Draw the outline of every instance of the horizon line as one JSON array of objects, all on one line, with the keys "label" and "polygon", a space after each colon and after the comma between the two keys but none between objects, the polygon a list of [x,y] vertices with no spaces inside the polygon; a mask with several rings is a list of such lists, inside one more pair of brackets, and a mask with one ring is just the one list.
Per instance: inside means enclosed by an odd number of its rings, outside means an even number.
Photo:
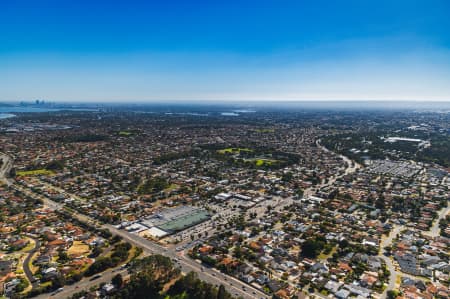
[{"label": "horizon line", "polygon": [[283,103],[313,103],[317,102],[321,103],[325,103],[329,102],[333,103],[354,102],[367,102],[371,103],[384,102],[400,102],[423,103],[450,103],[450,99],[433,99],[429,100],[425,99],[282,99],[262,99],[258,100],[240,99],[227,99],[223,100],[215,99],[152,99],[145,100],[137,99],[107,100],[108,99],[100,100],[81,99],[79,100],[68,100],[62,99],[56,100],[36,97],[32,99],[12,100],[0,100],[0,103],[17,103],[15,104],[25,103],[29,104],[38,100],[48,103],[58,104],[59,103],[81,103],[86,104],[103,103],[118,104],[122,103],[127,104],[147,104],[156,103],[160,104],[169,103],[202,103],[206,104],[225,103],[248,103],[252,104],[259,103],[272,103],[276,104]]}]

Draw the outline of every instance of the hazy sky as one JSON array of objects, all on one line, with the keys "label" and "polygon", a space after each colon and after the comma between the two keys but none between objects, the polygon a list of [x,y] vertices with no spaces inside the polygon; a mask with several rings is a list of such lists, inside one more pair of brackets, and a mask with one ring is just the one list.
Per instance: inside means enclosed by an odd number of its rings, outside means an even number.
[{"label": "hazy sky", "polygon": [[158,1],[28,0],[28,1],[0,1],[0,100],[6,101],[41,98],[54,101],[187,100],[306,100],[322,99],[437,100],[450,100],[450,1],[370,0],[252,1]]}]

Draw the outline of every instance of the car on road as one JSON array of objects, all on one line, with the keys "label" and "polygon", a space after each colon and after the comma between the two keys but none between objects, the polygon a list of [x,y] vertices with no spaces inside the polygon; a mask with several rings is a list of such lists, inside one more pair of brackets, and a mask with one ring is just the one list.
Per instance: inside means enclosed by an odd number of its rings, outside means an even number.
[{"label": "car on road", "polygon": [[63,291],[65,289],[62,287],[60,288],[59,288],[52,293],[51,296],[55,295]]},{"label": "car on road", "polygon": [[33,276],[31,279],[31,283],[35,283],[38,279],[37,277]]},{"label": "car on road", "polygon": [[98,274],[94,276],[89,280],[91,281],[95,280],[101,277],[102,275],[103,274]]}]

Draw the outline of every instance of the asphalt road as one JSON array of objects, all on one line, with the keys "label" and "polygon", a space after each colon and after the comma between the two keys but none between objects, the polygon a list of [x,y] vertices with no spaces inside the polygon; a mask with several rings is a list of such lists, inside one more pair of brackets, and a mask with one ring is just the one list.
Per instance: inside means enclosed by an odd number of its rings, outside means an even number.
[{"label": "asphalt road", "polygon": [[34,277],[29,265],[30,260],[34,253],[38,251],[40,247],[40,241],[36,239],[34,239],[35,243],[35,247],[30,251],[29,250],[28,254],[23,263],[23,269],[29,281],[32,285],[32,289],[36,288],[37,285],[35,281],[33,284],[34,278]]},{"label": "asphalt road", "polygon": [[380,251],[378,256],[385,261],[387,267],[390,272],[389,283],[387,287],[383,292],[380,298],[385,299],[387,296],[387,291],[396,289],[395,288],[397,276],[401,274],[396,270],[394,265],[393,264],[391,257],[388,257],[383,254],[384,250],[384,247],[389,246],[391,245],[393,240],[396,236],[401,231],[405,228],[404,227],[400,225],[395,225],[388,236],[387,237],[382,239],[380,243]]},{"label": "asphalt road", "polygon": [[72,285],[68,285],[64,286],[63,291],[59,292],[47,293],[34,297],[38,299],[53,298],[66,298],[70,297],[74,294],[79,292],[83,290],[89,290],[90,287],[104,283],[109,283],[114,276],[119,273],[123,276],[127,276],[127,270],[118,270],[119,268],[118,266],[117,268],[108,270],[104,272],[101,277],[96,279],[92,280],[92,277],[84,278],[78,282]]},{"label": "asphalt road", "polygon": [[432,226],[428,232],[425,232],[423,233],[434,238],[440,235],[439,221],[447,216],[450,212],[450,205],[446,206],[448,207],[442,209],[439,211],[437,219],[435,219]]},{"label": "asphalt road", "polygon": [[11,182],[7,179],[7,175],[11,169],[13,165],[13,160],[10,156],[0,152],[0,161],[1,159],[3,161],[2,165],[0,169],[0,181],[6,183],[7,185],[11,185]]}]

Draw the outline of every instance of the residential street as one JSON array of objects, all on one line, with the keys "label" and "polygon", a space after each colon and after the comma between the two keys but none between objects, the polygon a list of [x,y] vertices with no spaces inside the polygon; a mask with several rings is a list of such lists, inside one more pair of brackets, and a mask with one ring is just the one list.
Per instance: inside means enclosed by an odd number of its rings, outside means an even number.
[{"label": "residential street", "polygon": [[3,182],[7,184],[8,185],[12,184],[11,183],[6,177],[13,165],[13,161],[11,157],[5,154],[0,152],[0,159],[3,162],[0,168],[0,182]]},{"label": "residential street", "polygon": [[393,265],[391,257],[388,257],[383,254],[384,250],[384,247],[389,246],[392,244],[392,240],[395,238],[398,233],[404,229],[404,227],[400,225],[395,225],[388,236],[383,238],[380,244],[380,248],[379,257],[383,259],[385,262],[387,267],[390,272],[389,283],[385,290],[384,291],[381,296],[382,299],[385,299],[387,296],[387,291],[392,290],[395,288],[396,280],[398,275],[402,274],[396,270],[394,265]]},{"label": "residential street", "polygon": [[34,248],[30,251],[29,250],[28,254],[23,263],[23,268],[26,275],[32,286],[32,288],[35,288],[36,287],[36,283],[33,281],[35,280],[32,272],[29,266],[30,262],[30,260],[34,254],[36,252],[39,250],[40,246],[41,245],[39,240],[34,238],[35,244]]},{"label": "residential street", "polygon": [[439,236],[440,230],[439,225],[439,221],[447,216],[450,212],[450,205],[449,205],[445,208],[440,210],[438,214],[438,216],[434,221],[432,226],[429,232],[425,232],[425,234],[430,236],[434,238],[435,237]]}]

